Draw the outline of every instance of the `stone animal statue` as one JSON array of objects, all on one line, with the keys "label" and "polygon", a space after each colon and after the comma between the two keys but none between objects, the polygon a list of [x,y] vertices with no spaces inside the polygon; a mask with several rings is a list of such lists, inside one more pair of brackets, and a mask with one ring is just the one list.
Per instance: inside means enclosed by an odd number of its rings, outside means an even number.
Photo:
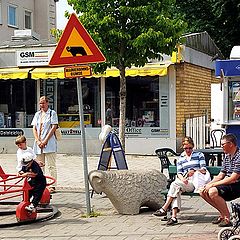
[{"label": "stone animal statue", "polygon": [[84,48],[80,46],[75,46],[69,47],[71,46],[67,46],[66,49],[66,50],[72,54],[72,56],[76,56],[77,54],[81,54],[83,57],[83,55],[87,55],[87,54]]},{"label": "stone animal statue", "polygon": [[91,185],[93,189],[96,193],[105,193],[113,205],[120,214],[130,214],[128,215],[138,214],[142,206],[147,206],[153,210],[157,210],[163,205],[164,201],[164,197],[161,193],[162,190],[166,189],[167,183],[167,179],[165,175],[156,170],[114,170],[108,171],[94,170],[89,173],[89,180]]}]

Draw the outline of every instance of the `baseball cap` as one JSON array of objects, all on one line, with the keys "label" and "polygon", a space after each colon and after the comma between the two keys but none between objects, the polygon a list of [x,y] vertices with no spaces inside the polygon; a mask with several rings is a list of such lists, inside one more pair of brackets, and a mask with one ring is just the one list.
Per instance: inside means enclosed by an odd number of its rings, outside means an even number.
[{"label": "baseball cap", "polygon": [[34,155],[32,153],[26,152],[27,153],[23,153],[22,158],[22,164],[25,166],[34,159]]}]

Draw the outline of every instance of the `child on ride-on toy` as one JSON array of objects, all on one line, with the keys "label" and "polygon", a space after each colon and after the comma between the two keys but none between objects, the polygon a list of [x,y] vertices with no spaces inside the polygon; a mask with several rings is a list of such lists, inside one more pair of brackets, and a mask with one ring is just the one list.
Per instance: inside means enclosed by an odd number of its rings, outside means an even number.
[{"label": "child on ride-on toy", "polygon": [[32,198],[31,204],[25,207],[26,210],[31,211],[31,212],[36,211],[36,208],[42,197],[44,191],[46,187],[46,178],[43,173],[39,165],[34,159],[34,154],[30,153],[31,152],[27,152],[22,154],[22,158],[21,162],[22,168],[19,172],[19,176],[28,177],[29,179],[28,181],[31,187],[33,187],[29,192],[29,201]]}]

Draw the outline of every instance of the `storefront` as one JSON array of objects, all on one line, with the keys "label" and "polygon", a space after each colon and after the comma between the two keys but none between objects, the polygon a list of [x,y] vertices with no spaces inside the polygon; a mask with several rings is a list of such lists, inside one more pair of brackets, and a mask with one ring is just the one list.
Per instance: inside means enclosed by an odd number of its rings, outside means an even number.
[{"label": "storefront", "polygon": [[[185,122],[187,118],[202,116],[206,111],[210,113],[210,94],[211,84],[214,80],[211,56],[190,47],[182,47],[181,58],[174,64],[169,56],[164,56],[163,61],[148,63],[143,67],[126,69],[127,96],[126,119],[126,154],[154,154],[156,148],[167,147],[176,150],[177,143],[185,134]],[[64,79],[64,67],[49,67],[48,63],[56,45],[52,43],[33,43],[23,44],[10,42],[8,46],[0,48],[0,123],[3,128],[23,129],[25,134],[29,140],[29,145],[33,144],[33,138],[31,126],[31,121],[34,114],[38,109],[38,100],[41,95],[47,95],[50,100],[50,107],[56,110],[59,116],[59,121],[62,128],[63,140],[59,142],[59,153],[79,153],[81,141],[80,136],[78,112],[77,83],[75,79]],[[107,69],[104,74],[82,79],[84,122],[86,129],[87,154],[99,154],[101,150],[101,144],[98,139],[102,124],[109,124],[114,127],[114,131],[118,133],[119,115],[119,72],[116,68]],[[11,153],[17,151],[12,137],[7,138],[3,131],[0,135],[0,151]],[[199,43],[207,43],[204,38],[206,34],[201,35],[204,39]],[[213,56],[217,50],[214,46]],[[197,88],[197,94],[190,94],[196,92]]]},{"label": "storefront", "polygon": [[[53,46],[31,47],[33,46],[18,47],[14,46],[7,49],[0,49],[0,59],[4,60],[0,70],[0,102],[1,128],[10,129],[14,128],[18,129],[22,129],[27,136],[31,145],[33,138],[31,128],[31,122],[34,114],[38,108],[38,100],[41,95],[47,95],[50,100],[50,107],[56,110],[58,114],[64,137],[62,142],[59,142],[59,151],[65,153],[79,153],[79,140],[80,132],[78,128],[79,124],[78,107],[77,88],[75,79],[64,79],[64,67],[49,67],[41,63],[50,58],[54,48]],[[168,56],[167,60],[157,63],[149,63],[143,68],[132,68],[126,70],[127,90],[126,135],[126,152],[130,153],[153,154],[155,149],[158,148],[161,141],[168,142],[168,146],[175,148],[175,130],[174,121],[171,121],[175,113],[174,107],[170,103],[174,103],[174,76],[174,67]],[[82,87],[84,115],[84,121],[86,128],[86,135],[89,154],[98,154],[101,148],[101,144],[98,140],[98,135],[102,125],[109,124],[114,127],[114,131],[118,132],[119,120],[119,71],[113,68],[107,70],[104,75],[94,75],[90,78],[86,78],[82,79]],[[1,143],[2,138],[0,138],[0,145],[2,145],[6,152],[15,152],[15,147],[12,140],[10,145],[6,139]],[[38,59],[41,52],[41,60]],[[7,66],[15,66],[10,68]]]},{"label": "storefront", "polygon": [[237,48],[233,48],[230,56],[237,54],[238,58],[227,60],[222,60],[216,61],[216,76],[220,77],[222,81],[223,89],[223,98],[224,96],[223,103],[223,121],[222,125],[226,130],[227,133],[233,133],[237,136],[238,140],[238,146],[240,146],[240,49],[238,45]]}]

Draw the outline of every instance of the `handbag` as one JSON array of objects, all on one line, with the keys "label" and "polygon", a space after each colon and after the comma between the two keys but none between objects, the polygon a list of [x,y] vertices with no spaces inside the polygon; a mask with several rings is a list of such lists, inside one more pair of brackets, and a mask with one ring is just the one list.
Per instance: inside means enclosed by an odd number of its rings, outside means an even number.
[{"label": "handbag", "polygon": [[60,141],[62,139],[62,135],[60,127],[58,126],[56,129],[54,135],[55,133],[55,137],[57,141]]},{"label": "handbag", "polygon": [[[54,133],[56,140],[59,141],[62,139],[62,135],[61,130],[59,126],[60,125],[58,125]],[[50,118],[51,120],[52,111],[51,109],[50,114]],[[51,126],[52,128],[52,123]]]},{"label": "handbag", "polygon": [[199,192],[199,189],[203,187],[206,184],[211,181],[211,179],[210,174],[208,170],[207,169],[205,174],[200,173],[202,172],[196,171],[194,172],[193,176],[189,178],[192,182],[195,188],[195,191],[193,192]]}]

